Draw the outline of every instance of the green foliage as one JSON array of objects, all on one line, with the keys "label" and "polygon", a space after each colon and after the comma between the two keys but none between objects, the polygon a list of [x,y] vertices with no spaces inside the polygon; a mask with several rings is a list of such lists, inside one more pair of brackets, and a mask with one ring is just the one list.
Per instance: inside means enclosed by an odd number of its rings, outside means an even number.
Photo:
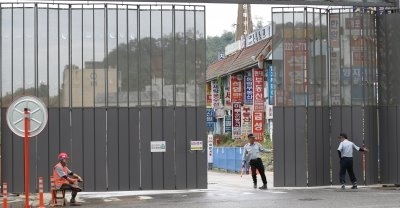
[{"label": "green foliage", "polygon": [[222,36],[207,37],[206,44],[206,62],[207,66],[219,59],[218,56],[219,52],[224,52],[226,46],[234,42],[235,38],[234,33],[225,31],[222,35]]}]

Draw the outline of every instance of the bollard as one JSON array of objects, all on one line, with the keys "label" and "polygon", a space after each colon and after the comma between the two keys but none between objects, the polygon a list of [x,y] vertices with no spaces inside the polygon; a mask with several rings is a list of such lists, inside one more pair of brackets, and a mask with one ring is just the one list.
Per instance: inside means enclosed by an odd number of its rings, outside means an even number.
[{"label": "bollard", "polygon": [[39,208],[45,208],[44,204],[43,193],[43,177],[39,177]]},{"label": "bollard", "polygon": [[7,208],[8,204],[7,206],[7,194],[8,196],[7,189],[7,184],[5,181],[3,184],[3,208]]}]

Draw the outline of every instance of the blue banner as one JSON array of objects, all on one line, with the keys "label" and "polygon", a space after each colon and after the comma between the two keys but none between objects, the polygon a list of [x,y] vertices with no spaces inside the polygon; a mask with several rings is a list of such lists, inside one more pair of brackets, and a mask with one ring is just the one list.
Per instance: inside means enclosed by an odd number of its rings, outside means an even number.
[{"label": "blue banner", "polygon": [[213,109],[214,108],[207,108],[207,117],[206,115],[207,128],[211,131],[215,130],[214,129],[214,121],[215,113]]},{"label": "blue banner", "polygon": [[252,70],[245,72],[245,91],[245,96],[244,103],[250,105],[254,104],[253,103],[253,83]]},{"label": "blue banner", "polygon": [[276,80],[276,73],[272,66],[273,65],[268,65],[268,95],[269,105],[275,105],[275,94],[276,86],[275,84]]}]

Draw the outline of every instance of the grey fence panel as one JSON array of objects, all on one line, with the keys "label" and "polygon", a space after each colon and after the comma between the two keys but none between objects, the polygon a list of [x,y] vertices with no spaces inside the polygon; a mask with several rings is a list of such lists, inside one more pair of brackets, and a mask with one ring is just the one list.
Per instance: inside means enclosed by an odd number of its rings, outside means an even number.
[{"label": "grey fence panel", "polygon": [[[394,125],[392,126],[396,131],[396,137],[392,138],[396,141],[396,150],[395,148],[396,153],[392,154],[392,158],[393,156],[395,159],[395,163],[392,167],[397,168],[392,172],[397,172],[395,185],[396,184],[400,184],[400,172],[399,170],[400,166],[400,162],[399,153],[400,143],[399,141],[400,137],[398,129],[400,129],[400,111],[399,106],[396,106],[395,108],[397,120],[396,118],[396,124],[391,124]],[[395,125],[395,128],[394,126]]]},{"label": "grey fence panel", "polygon": [[274,186],[278,187],[282,187],[285,186],[285,146],[284,135],[285,137],[284,129],[285,131],[284,122],[284,108],[282,107],[274,107],[273,110],[274,119],[273,140],[273,144],[274,152],[273,150],[274,164]]},{"label": "grey fence panel", "polygon": [[378,149],[377,128],[377,124],[376,107],[374,106],[368,106],[366,107],[365,108],[365,123],[366,121],[365,130],[365,143],[366,147],[371,151],[369,153],[365,153],[366,159],[366,184],[374,184],[378,183]]},{"label": "grey fence panel", "polygon": [[[151,163],[152,165],[152,189],[157,189],[155,190],[163,189],[163,183],[164,185],[163,178],[163,174],[164,166],[163,168],[164,153],[160,152],[154,152],[151,157],[152,159]],[[164,141],[163,134],[163,109],[160,107],[154,107],[152,108],[151,119],[152,124],[151,127],[151,131],[152,138],[151,136],[152,141]],[[171,151],[175,150],[172,147],[166,146],[166,151]]]},{"label": "grey fence panel", "polygon": [[167,150],[164,154],[164,165],[163,169],[164,183],[164,189],[174,189],[176,188],[175,167],[175,124],[174,119],[175,121],[174,108],[172,107],[164,107],[163,110],[163,137],[166,142]]},{"label": "grey fence panel", "polygon": [[[331,180],[331,150],[330,143],[331,145],[330,124],[330,108],[328,107],[323,107],[322,115],[323,121],[323,129],[322,133],[323,147],[323,158],[324,156],[323,163],[324,166],[323,171],[323,178],[324,176],[323,183],[325,185],[330,185],[332,181]],[[331,138],[334,139],[336,138]]]},{"label": "grey fence panel", "polygon": [[72,156],[71,153],[71,138],[70,119],[70,109],[68,108],[60,108],[60,112],[59,110],[60,116],[60,132],[59,136],[60,142],[60,152],[65,152]]},{"label": "grey fence panel", "polygon": [[130,148],[129,155],[129,180],[130,190],[138,190],[140,187],[140,148],[139,140],[140,142],[139,133],[139,109],[137,108],[129,108],[129,150]]},{"label": "grey fence panel", "polygon": [[[348,137],[352,137],[352,107],[350,106],[342,106],[341,109],[341,132],[347,133]],[[336,138],[338,137],[340,132],[332,132],[335,136],[336,134]]]},{"label": "grey fence panel", "polygon": [[197,151],[197,188],[201,188],[203,189],[207,188],[207,153],[206,149],[207,145],[207,141],[206,114],[206,108],[202,107],[197,107],[197,126],[196,124],[197,130],[197,140],[199,141],[203,141],[203,151]]},{"label": "grey fence panel", "polygon": [[[352,109],[352,131],[351,138],[348,134],[350,140],[354,142],[357,146],[362,147],[363,145],[363,137],[364,137],[363,133],[364,129],[363,122],[363,110],[361,106],[353,106]],[[359,151],[354,151],[353,154],[353,168],[359,184],[363,184],[364,182],[363,167],[363,158]]]},{"label": "grey fence panel", "polygon": [[119,183],[118,190],[129,190],[129,183],[127,183],[129,180],[129,172],[130,174],[129,165],[129,156],[130,152],[129,143],[129,109],[120,107],[119,109],[118,107],[118,134],[119,138],[118,147],[118,157],[119,179]]},{"label": "grey fence panel", "polygon": [[379,132],[380,136],[379,147],[380,151],[379,152],[380,166],[381,170],[380,177],[382,183],[389,183],[389,178],[390,166],[389,159],[390,155],[389,148],[389,135],[388,128],[389,130],[388,117],[388,107],[386,106],[380,106],[379,113],[379,120],[380,118],[379,125]]},{"label": "grey fence panel", "polygon": [[284,165],[285,173],[284,171],[285,182],[285,186],[296,186],[296,138],[295,117],[295,108],[293,107],[285,107],[284,110],[284,125],[283,125],[285,130],[284,137],[284,158],[285,160]]},{"label": "grey fence panel", "polygon": [[58,158],[57,157],[60,151],[60,136],[59,138],[60,131],[59,126],[60,118],[59,109],[57,108],[49,108],[48,115],[49,138],[49,159],[51,167],[51,175],[52,173],[52,167],[58,162]]},{"label": "grey fence panel", "polygon": [[186,160],[187,166],[187,188],[191,189],[197,187],[197,170],[196,159],[197,161],[196,155],[196,151],[189,151],[190,149],[190,141],[195,140],[196,140],[197,137],[196,132],[196,109],[192,107],[187,107],[186,110],[187,110],[186,117],[186,142],[187,146],[186,150],[187,154],[187,162]]},{"label": "grey fence panel", "polygon": [[151,108],[145,107],[147,108],[141,108],[140,113],[140,143],[141,151],[140,149],[141,161],[141,188],[147,190],[152,189],[152,155],[150,147],[152,129],[151,126]]},{"label": "grey fence panel", "polygon": [[176,188],[179,189],[186,189],[187,187],[187,150],[186,131],[182,131],[187,128],[186,115],[186,109],[182,107],[178,107],[180,108],[175,108],[175,153],[176,175]]},{"label": "grey fence panel", "polygon": [[318,185],[318,168],[320,168],[323,166],[318,166],[318,160],[322,157],[317,157],[318,151],[319,151],[317,147],[317,134],[316,130],[319,128],[316,128],[318,124],[317,121],[318,120],[317,115],[316,108],[314,107],[308,107],[307,116],[307,152],[308,160],[307,164],[308,168],[308,186],[314,186]]},{"label": "grey fence panel", "polygon": [[[14,169],[13,167],[14,163],[13,158],[13,144],[15,139],[17,139],[18,138],[13,138],[13,133],[8,126],[6,116],[7,108],[2,108],[1,117],[2,115],[1,124],[1,160],[2,158],[1,163],[2,166],[1,171],[2,171],[1,176],[2,176],[1,181],[3,182],[7,182],[8,186],[8,191],[11,192],[16,192],[16,190],[14,186],[14,181],[18,181],[19,180],[15,177],[13,173]],[[18,147],[21,148],[22,150],[22,147]]]},{"label": "grey fence panel", "polygon": [[386,149],[382,149],[382,151],[388,151],[389,155],[388,159],[389,167],[388,172],[389,170],[389,183],[394,184],[398,182],[397,179],[398,162],[397,141],[397,128],[396,130],[397,124],[397,111],[396,113],[397,107],[391,105],[388,109],[388,116],[387,114],[388,122],[388,138],[384,138],[388,140],[388,148]]},{"label": "grey fence panel", "polygon": [[[36,169],[37,159],[37,138],[36,136],[34,137],[29,137],[29,180],[29,188],[31,192],[37,192],[38,190],[38,177]],[[25,164],[25,160],[24,158],[24,162]]]},{"label": "grey fence panel", "polygon": [[118,113],[118,108],[107,108],[107,140],[106,144],[107,148],[106,152],[107,166],[107,179],[108,177],[107,190],[113,191],[118,190],[119,182],[119,178],[116,176],[119,176],[119,158],[118,143],[119,137],[118,133],[119,129],[118,128],[119,124]]},{"label": "grey fence panel", "polygon": [[95,164],[95,191],[103,191],[107,190],[107,181],[106,166],[107,162],[106,153],[106,126],[106,108],[95,108],[94,112],[95,134],[95,156],[94,160]]},{"label": "grey fence panel", "polygon": [[332,147],[330,151],[331,157],[332,163],[331,161],[332,167],[332,184],[340,184],[339,177],[339,173],[340,167],[338,154],[337,149],[339,142],[338,138],[339,134],[342,130],[342,124],[341,119],[342,121],[341,112],[341,107],[332,106],[331,111],[331,133],[331,144],[330,146]]},{"label": "grey fence panel", "polygon": [[295,140],[295,152],[296,182],[296,186],[298,186],[303,187],[307,185],[307,166],[304,164],[307,164],[306,157],[306,130],[305,132],[306,126],[306,108],[304,107],[295,107],[295,125],[296,129]]},{"label": "grey fence panel", "polygon": [[82,174],[84,181],[84,191],[94,191],[96,186],[95,183],[95,146],[95,117],[93,108],[83,108],[83,136],[84,137],[83,144],[83,148],[84,150],[82,159],[84,168]]},{"label": "grey fence panel", "polygon": [[72,108],[71,111],[71,120],[72,118],[71,127],[71,138],[72,142],[71,157],[70,161],[71,165],[71,170],[75,172],[79,175],[82,175],[84,167],[83,162],[84,151],[83,150],[83,116],[82,118],[83,113],[83,109],[79,108]]},{"label": "grey fence panel", "polygon": [[13,134],[12,137],[12,152],[13,172],[12,170],[13,176],[12,186],[14,189],[14,191],[19,193],[24,192],[24,153],[24,149],[23,138]]},{"label": "grey fence panel", "polygon": [[316,158],[315,156],[316,162],[316,173],[317,171],[316,176],[317,176],[316,180],[316,184],[319,185],[324,185],[324,170],[327,166],[323,163],[325,162],[324,147],[325,143],[324,142],[324,134],[323,129],[324,131],[323,124],[324,126],[323,113],[323,108],[319,107],[315,107],[315,118],[316,122],[315,129],[315,133],[316,137],[315,144]]},{"label": "grey fence panel", "polygon": [[37,176],[39,177],[43,177],[43,186],[45,192],[49,191],[50,185],[50,175],[52,172],[52,166],[55,164],[50,164],[49,161],[49,152],[48,148],[49,144],[48,123],[41,133],[36,136],[37,146],[37,168],[35,168],[37,171]]}]

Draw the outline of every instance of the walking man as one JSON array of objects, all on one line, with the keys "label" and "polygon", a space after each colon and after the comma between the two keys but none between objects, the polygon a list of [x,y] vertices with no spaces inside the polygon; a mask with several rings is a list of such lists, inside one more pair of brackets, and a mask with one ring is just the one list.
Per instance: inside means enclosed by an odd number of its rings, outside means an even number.
[{"label": "walking man", "polygon": [[360,151],[368,152],[368,149],[364,147],[360,147],[356,146],[352,141],[347,140],[347,136],[345,133],[341,133],[339,137],[340,143],[338,148],[338,152],[340,160],[340,174],[339,172],[341,187],[343,189],[345,189],[345,180],[346,170],[348,173],[351,181],[353,185],[350,189],[357,189],[357,179],[355,176],[353,169],[353,149]]},{"label": "walking man", "polygon": [[266,151],[262,145],[257,142],[255,142],[255,138],[253,134],[249,134],[248,137],[249,143],[247,143],[244,147],[244,149],[242,159],[242,167],[244,167],[246,162],[249,161],[249,164],[251,168],[253,182],[254,184],[254,188],[257,188],[257,181],[256,171],[257,169],[260,174],[261,178],[263,182],[263,186],[259,187],[259,189],[267,189],[267,182],[265,174],[265,169],[263,163],[261,159],[260,152],[266,152]]}]

